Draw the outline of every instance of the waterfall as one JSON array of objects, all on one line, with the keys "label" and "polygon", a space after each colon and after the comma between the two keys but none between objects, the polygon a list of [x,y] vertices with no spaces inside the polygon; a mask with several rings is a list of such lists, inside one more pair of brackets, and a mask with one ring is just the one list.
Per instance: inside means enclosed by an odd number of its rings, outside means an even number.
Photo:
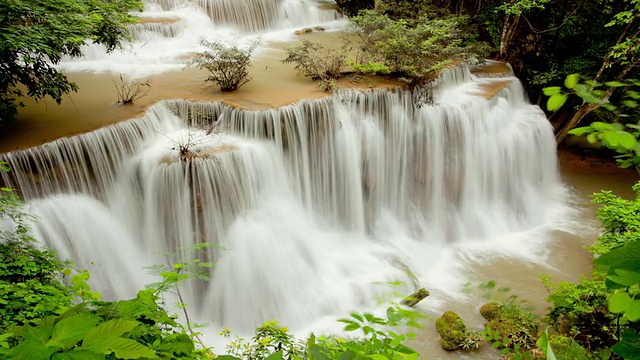
[{"label": "waterfall", "polygon": [[[539,107],[527,103],[520,82],[514,77],[498,79],[505,84],[490,100],[482,96],[483,86],[499,80],[478,78],[463,66],[444,73],[429,94],[430,103],[420,104],[410,91],[342,91],[324,99],[300,102],[277,109],[253,111],[240,110],[221,103],[193,103],[179,100],[165,101],[152,107],[144,117],[37,147],[0,156],[14,170],[1,181],[19,189],[38,218],[34,233],[65,256],[74,257],[80,267],[91,267],[108,297],[130,295],[131,287],[147,280],[126,266],[158,263],[164,252],[176,253],[182,260],[194,256],[188,249],[204,241],[217,246],[198,256],[214,263],[211,283],[190,285],[188,299],[199,320],[245,331],[273,317],[292,327],[302,328],[322,317],[341,315],[352,309],[371,306],[382,290],[373,283],[400,280],[408,293],[413,274],[421,284],[436,292],[442,286],[443,267],[452,266],[451,253],[465,244],[487,243],[507,235],[545,227],[550,208],[556,205],[561,184],[558,178],[553,130]],[[127,288],[103,272],[131,279]]]},{"label": "waterfall", "polygon": [[265,48],[271,42],[282,42],[293,38],[295,29],[306,27],[320,27],[327,30],[341,29],[346,23],[333,0],[144,0],[144,12],[139,14],[141,23],[128,25],[128,31],[132,38],[131,42],[123,44],[123,49],[108,53],[103,45],[87,42],[82,48],[83,57],[77,58],[64,58],[61,65],[67,71],[117,72],[132,77],[147,77],[163,72],[181,69],[193,53],[203,51],[199,39],[217,40],[225,42],[234,39],[242,44],[260,34]]}]

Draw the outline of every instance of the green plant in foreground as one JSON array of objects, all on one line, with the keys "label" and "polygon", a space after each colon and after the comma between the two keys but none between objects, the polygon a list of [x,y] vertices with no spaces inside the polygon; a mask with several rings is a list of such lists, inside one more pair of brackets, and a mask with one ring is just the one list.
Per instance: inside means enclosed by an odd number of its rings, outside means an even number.
[{"label": "green plant in foreground", "polygon": [[[227,346],[227,355],[221,355],[216,358],[227,360],[247,359],[254,360],[305,359],[314,360],[351,359],[390,360],[413,360],[418,359],[418,352],[403,344],[416,336],[412,333],[400,334],[390,329],[400,325],[412,327],[418,327],[417,319],[421,317],[417,312],[394,305],[388,308],[385,317],[379,317],[369,313],[351,313],[349,318],[338,319],[342,323],[346,324],[344,330],[348,332],[359,332],[358,336],[351,338],[345,338],[333,336],[316,336],[312,333],[304,342],[296,340],[285,327],[278,326],[274,321],[268,322],[257,329],[254,337],[248,341],[238,337]],[[230,338],[230,331],[226,330],[222,334]]]}]

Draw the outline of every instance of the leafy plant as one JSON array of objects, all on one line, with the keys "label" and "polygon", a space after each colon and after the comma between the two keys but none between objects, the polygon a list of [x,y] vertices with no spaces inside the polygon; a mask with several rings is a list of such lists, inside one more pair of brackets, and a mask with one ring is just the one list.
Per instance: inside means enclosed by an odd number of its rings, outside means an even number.
[{"label": "leafy plant", "polygon": [[204,39],[200,39],[200,44],[208,49],[203,52],[193,54],[195,58],[189,62],[188,66],[195,66],[201,69],[205,69],[211,73],[206,81],[211,81],[217,84],[223,92],[235,91],[245,84],[251,81],[248,70],[251,62],[251,57],[256,48],[261,44],[260,38],[254,38],[245,46],[238,45],[236,40],[229,42],[224,42],[219,40],[211,41]]},{"label": "leafy plant", "polygon": [[303,40],[301,45],[285,48],[287,55],[282,63],[295,63],[294,69],[298,71],[298,74],[316,80],[322,80],[326,81],[339,78],[345,65],[346,55],[346,44],[343,44],[341,49],[331,47],[327,47],[321,44],[312,42],[307,40]]}]

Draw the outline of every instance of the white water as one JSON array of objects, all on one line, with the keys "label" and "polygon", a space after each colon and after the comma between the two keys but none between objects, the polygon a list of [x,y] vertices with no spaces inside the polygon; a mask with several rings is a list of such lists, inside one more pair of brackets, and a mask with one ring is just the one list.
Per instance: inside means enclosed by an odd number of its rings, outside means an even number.
[{"label": "white water", "polygon": [[305,27],[320,26],[327,31],[339,30],[347,23],[336,10],[321,7],[335,3],[331,0],[149,0],[145,0],[145,10],[140,15],[141,23],[129,26],[129,32],[134,40],[124,44],[124,49],[107,53],[104,46],[89,43],[83,47],[83,57],[64,60],[60,66],[67,71],[86,71],[101,72],[108,71],[132,77],[144,77],[154,75],[162,72],[182,69],[192,54],[207,50],[198,44],[200,39],[228,41],[237,40],[240,45],[258,36],[262,39],[263,45],[257,53],[268,47],[270,42],[283,42],[295,39],[294,30]]},{"label": "white water", "polygon": [[[183,259],[192,256],[187,248],[204,241],[221,246],[201,258],[215,263],[212,282],[189,286],[187,297],[198,321],[246,332],[272,317],[295,330],[316,328],[354,309],[373,308],[388,289],[375,283],[399,280],[406,284],[395,291],[408,293],[414,290],[408,270],[433,294],[426,302],[431,308],[447,298],[464,296],[458,291],[466,280],[464,259],[499,254],[520,257],[535,262],[544,262],[544,242],[552,230],[564,227],[564,190],[558,178],[553,131],[539,107],[527,104],[520,84],[516,78],[491,101],[477,95],[481,84],[496,80],[474,78],[464,66],[444,74],[434,96],[436,104],[415,108],[410,92],[343,92],[322,100],[300,102],[277,110],[244,111],[217,104],[169,101],[153,106],[143,118],[0,157],[14,169],[14,177],[3,175],[6,184],[20,189],[39,218],[34,233],[65,256],[74,257],[80,267],[90,267],[97,280],[95,285],[110,297],[132,296],[148,279],[139,268],[161,261],[163,252],[178,252]],[[177,155],[181,144],[188,144],[195,157],[181,161]]]}]

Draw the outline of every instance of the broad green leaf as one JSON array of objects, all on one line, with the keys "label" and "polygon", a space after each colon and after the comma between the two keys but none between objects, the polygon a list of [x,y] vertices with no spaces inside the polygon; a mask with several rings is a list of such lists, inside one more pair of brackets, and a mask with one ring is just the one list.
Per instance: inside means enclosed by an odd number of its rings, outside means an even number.
[{"label": "broad green leaf", "polygon": [[621,269],[614,269],[614,274],[608,275],[606,278],[618,284],[628,287],[636,284],[640,284],[640,273]]},{"label": "broad green leaf", "polygon": [[631,299],[627,292],[619,292],[611,295],[608,299],[608,303],[609,311],[615,314],[619,314],[624,312],[628,309]]},{"label": "broad green leaf", "polygon": [[283,360],[283,355],[282,351],[278,351],[268,356],[265,360]]},{"label": "broad green leaf", "polygon": [[79,349],[81,350],[75,350],[62,353],[57,353],[52,356],[52,360],[104,360],[105,358],[104,354],[99,354],[92,351]]},{"label": "broad green leaf", "polygon": [[625,359],[630,359],[635,360],[640,359],[640,334],[632,331],[626,331],[622,333],[622,340],[611,348],[614,353],[620,356]]},{"label": "broad green leaf", "polygon": [[347,331],[352,331],[356,330],[360,328],[360,325],[356,323],[351,323],[344,327],[344,330]]},{"label": "broad green leaf", "polygon": [[58,346],[64,349],[68,349],[76,344],[83,339],[85,335],[101,321],[101,317],[87,313],[82,313],[77,315],[69,317],[59,321],[55,326],[51,338],[47,343],[48,346]]},{"label": "broad green leaf", "polygon": [[91,346],[86,347],[87,350],[91,350],[106,355],[114,353],[116,357],[123,359],[154,358],[156,358],[156,353],[152,350],[134,340],[121,338],[108,338],[92,343]]},{"label": "broad green leaf", "polygon": [[42,360],[49,359],[51,355],[55,353],[59,349],[54,346],[46,346],[34,340],[25,340],[12,349],[11,354],[12,355],[11,359],[16,360]]},{"label": "broad green leaf", "polygon": [[596,134],[592,133],[591,133],[587,135],[587,141],[592,144],[597,142],[597,138]]},{"label": "broad green leaf", "polygon": [[613,129],[612,124],[603,122],[599,122],[597,121],[590,124],[590,127],[596,130],[601,130],[601,131]]},{"label": "broad green leaf", "polygon": [[105,322],[90,330],[84,338],[83,341],[83,347],[89,346],[95,342],[108,338],[113,338],[118,337],[126,333],[131,331],[140,324],[138,321],[119,318]]},{"label": "broad green leaf", "polygon": [[562,107],[566,101],[567,99],[567,95],[563,94],[555,94],[550,97],[547,102],[547,109],[550,111],[556,111]]},{"label": "broad green leaf", "polygon": [[630,321],[635,322],[639,320],[640,320],[640,300],[631,300],[628,305],[628,307],[626,311],[625,310],[625,315]]},{"label": "broad green leaf", "polygon": [[564,83],[565,87],[572,89],[578,84],[579,78],[579,74],[571,74],[566,77]]},{"label": "broad green leaf", "polygon": [[536,345],[545,353],[546,357],[547,360],[557,360],[550,343],[548,337],[548,327],[540,336],[538,340],[536,341]]},{"label": "broad green leaf", "polygon": [[595,264],[611,267],[615,269],[621,269],[633,271],[640,271],[640,242],[632,242],[603,254],[595,260]]},{"label": "broad green leaf", "polygon": [[386,356],[378,354],[371,354],[373,355],[369,355],[369,359],[370,358],[374,360],[389,360]]},{"label": "broad green leaf", "polygon": [[543,88],[543,94],[546,96],[550,96],[558,94],[562,93],[561,92],[561,87],[559,86],[550,86],[552,87],[547,87]]},{"label": "broad green leaf", "polygon": [[308,349],[311,355],[314,360],[332,360],[330,356],[330,351],[322,346],[314,345]]},{"label": "broad green leaf", "polygon": [[220,355],[215,357],[216,360],[243,360],[234,356],[228,355]]},{"label": "broad green leaf", "polygon": [[619,131],[618,133],[619,135],[619,139],[618,139],[620,146],[624,147],[625,149],[630,150],[634,149],[637,143],[637,139],[631,134],[627,132],[623,131]]},{"label": "broad green leaf", "polygon": [[22,326],[22,336],[27,340],[32,339],[37,341],[44,345],[48,342],[53,332],[53,326],[45,326],[41,325],[34,327],[28,325]]}]

